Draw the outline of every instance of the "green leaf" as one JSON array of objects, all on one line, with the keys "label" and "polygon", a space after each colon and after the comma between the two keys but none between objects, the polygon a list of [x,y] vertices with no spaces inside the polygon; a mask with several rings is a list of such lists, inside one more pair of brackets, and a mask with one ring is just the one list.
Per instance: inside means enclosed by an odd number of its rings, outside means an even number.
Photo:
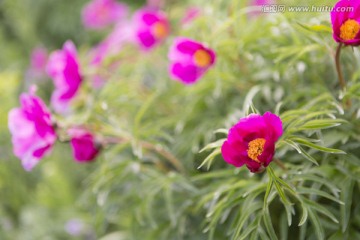
[{"label": "green leaf", "polygon": [[338,126],[342,124],[343,123],[348,123],[347,121],[340,119],[317,119],[315,120],[311,120],[307,122],[295,130],[298,130],[296,131],[309,130],[313,130],[330,128]]},{"label": "green leaf", "polygon": [[299,148],[301,152],[301,156],[302,155],[308,160],[314,164],[318,166],[319,166],[319,165],[315,158],[314,158],[309,154],[300,146],[297,147]]},{"label": "green leaf", "polygon": [[307,30],[315,32],[321,32],[325,33],[329,34],[327,33],[332,33],[332,28],[328,26],[324,25],[312,25],[312,26],[304,24],[298,22],[298,25]]},{"label": "green leaf", "polygon": [[307,194],[311,195],[314,194],[320,196],[321,196],[328,199],[338,203],[342,205],[344,205],[344,203],[338,199],[334,197],[326,192],[316,189],[312,188],[298,187],[297,189],[298,193],[303,194]]},{"label": "green leaf", "polygon": [[307,220],[308,216],[308,212],[307,205],[306,205],[302,202],[301,201],[302,215],[300,221],[298,225],[298,226],[302,226]]},{"label": "green leaf", "polygon": [[208,156],[207,156],[200,166],[199,165],[198,169],[202,168],[205,164],[209,164],[208,165],[207,169],[209,169],[214,158],[221,153],[221,149],[217,149],[215,150]]},{"label": "green leaf", "polygon": [[292,137],[291,139],[295,142],[300,143],[298,144],[302,145],[321,151],[336,154],[345,154],[347,153],[341,150],[335,149],[319,146],[304,139],[297,137]]},{"label": "green leaf", "polygon": [[200,153],[211,149],[217,148],[221,146],[222,146],[226,139],[220,139],[215,142],[211,143],[207,145],[202,149],[198,152]]},{"label": "green leaf", "polygon": [[317,239],[320,240],[325,239],[325,235],[323,227],[317,214],[310,209],[308,209],[308,213],[314,228],[315,232],[317,236]]},{"label": "green leaf", "polygon": [[266,230],[272,240],[276,240],[278,239],[276,235],[275,230],[274,230],[270,215],[268,208],[267,207],[263,209],[263,218]]},{"label": "green leaf", "polygon": [[310,200],[304,199],[304,200],[308,206],[309,206],[314,210],[330,218],[333,222],[338,223],[340,223],[339,222],[335,216],[327,209],[321,205],[315,202]]},{"label": "green leaf", "polygon": [[341,226],[342,232],[345,232],[348,226],[351,214],[351,208],[352,204],[353,192],[355,181],[348,177],[342,185],[342,190],[340,194],[340,198],[345,204],[341,206],[340,206]]}]

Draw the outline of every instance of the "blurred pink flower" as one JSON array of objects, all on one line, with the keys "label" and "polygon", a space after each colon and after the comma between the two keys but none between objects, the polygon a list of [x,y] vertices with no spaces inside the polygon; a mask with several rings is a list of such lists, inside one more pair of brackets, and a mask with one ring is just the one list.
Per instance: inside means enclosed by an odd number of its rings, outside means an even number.
[{"label": "blurred pink flower", "polygon": [[47,71],[49,76],[53,78],[55,89],[52,95],[51,100],[52,105],[56,112],[64,114],[69,111],[70,104],[73,99],[76,95],[82,82],[77,55],[76,47],[71,41],[67,41],[64,45],[62,50],[57,50],[51,54],[47,66]]},{"label": "blurred pink flower", "polygon": [[159,44],[169,35],[170,29],[170,25],[168,20],[166,16],[162,11],[150,9],[142,9],[137,11],[134,15],[133,20],[133,25],[135,33],[135,41],[143,48],[141,49],[147,50],[151,49]]},{"label": "blurred pink flower", "polygon": [[[106,58],[119,54],[119,53],[125,44],[132,41],[132,35],[133,31],[131,25],[127,22],[122,22],[117,24],[112,32],[99,44],[91,50],[90,55],[91,60],[90,65],[95,68],[101,68],[104,64]],[[93,87],[97,88],[101,88],[105,83],[107,77],[100,73],[93,76],[92,79]],[[116,63],[110,65],[116,67],[117,65]]]},{"label": "blurred pink flower", "polygon": [[195,7],[191,7],[187,9],[185,13],[185,16],[182,18],[181,23],[184,25],[191,23],[193,21],[200,15],[201,11],[199,8]]},{"label": "blurred pink flower", "polygon": [[245,164],[251,172],[259,172],[265,167],[267,167],[272,160],[275,152],[275,143],[283,133],[283,128],[281,119],[277,115],[267,112],[262,116],[258,114],[251,114],[248,116],[243,118],[229,130],[228,138],[223,144],[221,149],[224,160],[228,163],[236,167],[240,167]]},{"label": "blurred pink flower", "polygon": [[97,144],[95,138],[92,133],[84,129],[78,128],[73,128],[67,131],[71,138],[71,145],[74,159],[79,162],[88,162],[94,160],[98,154],[100,149],[100,145]]},{"label": "blurred pink flower", "polygon": [[79,236],[83,234],[86,229],[86,225],[85,224],[82,220],[78,219],[72,219],[68,221],[67,221],[64,227],[66,232],[71,235],[74,236]]},{"label": "blurred pink flower", "polygon": [[[249,4],[250,6],[254,6],[263,7],[267,5],[271,5],[276,4],[276,0],[251,0]],[[253,11],[249,14],[251,18],[252,17],[257,17],[262,14],[264,13],[260,10],[256,10],[258,11]]]},{"label": "blurred pink flower", "polygon": [[57,137],[52,122],[50,112],[42,100],[38,97],[34,95],[34,90],[29,94],[25,93],[21,94],[20,99],[21,107],[12,109],[9,113],[8,118],[8,126],[12,135],[12,141],[14,154],[20,159],[25,170],[30,171],[42,158],[50,153]]},{"label": "blurred pink flower", "polygon": [[128,13],[128,7],[124,4],[118,2],[114,0],[93,0],[86,5],[83,9],[82,14],[82,19],[83,23],[86,28],[99,29],[103,28],[117,22],[122,19],[125,19]]},{"label": "blurred pink flower", "polygon": [[45,71],[46,66],[48,57],[48,53],[46,49],[42,47],[36,47],[38,48],[34,48],[31,54],[31,63],[30,65],[31,69],[37,72],[44,73]]},{"label": "blurred pink flower", "polygon": [[194,83],[207,72],[208,69],[213,66],[216,60],[216,55],[214,51],[201,43],[195,41],[187,38],[179,37],[174,40],[174,44],[170,47],[169,58],[171,63],[170,68],[171,77],[176,80],[180,80],[183,84],[192,84]]}]

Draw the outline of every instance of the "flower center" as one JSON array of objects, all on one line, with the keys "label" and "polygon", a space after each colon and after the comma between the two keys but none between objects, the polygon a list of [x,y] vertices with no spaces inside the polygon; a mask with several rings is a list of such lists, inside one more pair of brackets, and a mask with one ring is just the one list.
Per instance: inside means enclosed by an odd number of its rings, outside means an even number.
[{"label": "flower center", "polygon": [[156,23],[152,26],[152,33],[154,34],[155,38],[160,39],[165,38],[168,34],[167,28],[166,27],[164,23],[158,22]]},{"label": "flower center", "polygon": [[206,51],[202,49],[196,51],[193,57],[194,59],[195,64],[199,67],[206,67],[210,65],[212,59],[211,58],[210,54]]},{"label": "flower center", "polygon": [[266,141],[264,138],[258,138],[249,142],[248,147],[247,154],[248,152],[248,157],[257,162],[260,163],[258,156],[260,156],[263,152]]},{"label": "flower center", "polygon": [[347,41],[348,40],[352,40],[356,37],[360,30],[360,25],[357,21],[350,19],[343,23],[342,26],[340,28],[340,38]]}]

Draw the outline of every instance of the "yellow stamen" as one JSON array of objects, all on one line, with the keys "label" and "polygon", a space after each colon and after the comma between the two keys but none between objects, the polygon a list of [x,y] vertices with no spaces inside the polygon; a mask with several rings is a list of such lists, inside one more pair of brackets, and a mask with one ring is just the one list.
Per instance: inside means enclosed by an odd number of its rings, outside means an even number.
[{"label": "yellow stamen", "polygon": [[155,38],[160,39],[164,38],[168,35],[168,31],[167,28],[164,23],[158,22],[156,23],[152,26],[152,33],[154,34]]},{"label": "yellow stamen", "polygon": [[360,30],[360,25],[357,21],[350,19],[343,23],[342,26],[340,28],[340,38],[347,41],[355,39]]},{"label": "yellow stamen", "polygon": [[258,156],[260,156],[263,152],[266,141],[264,138],[258,138],[249,142],[248,147],[247,154],[248,152],[248,157],[257,162],[260,163]]},{"label": "yellow stamen", "polygon": [[210,54],[206,51],[202,49],[196,51],[193,57],[194,59],[195,64],[199,67],[206,67],[210,65],[212,59],[211,58]]}]

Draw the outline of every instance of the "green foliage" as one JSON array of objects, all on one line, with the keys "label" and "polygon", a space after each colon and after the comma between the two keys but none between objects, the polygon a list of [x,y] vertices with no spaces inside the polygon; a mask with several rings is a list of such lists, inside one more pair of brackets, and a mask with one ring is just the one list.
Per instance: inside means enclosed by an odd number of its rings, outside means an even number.
[{"label": "green foliage", "polygon": [[[76,105],[78,112],[67,119],[57,118],[65,125],[86,124],[102,135],[124,140],[105,149],[95,164],[86,166],[73,163],[68,145],[57,143],[55,152],[41,163],[34,172],[25,173],[11,153],[10,137],[6,125],[6,112],[16,105],[20,76],[10,71],[0,73],[1,129],[0,205],[0,239],[72,239],[63,229],[68,219],[79,218],[87,225],[84,234],[73,239],[167,239],[360,239],[359,175],[360,167],[360,69],[360,53],[358,49],[344,48],[341,60],[348,85],[346,90],[340,90],[333,60],[336,45],[331,36],[328,13],[292,13],[261,15],[250,21],[245,1],[233,0],[201,1],[186,2],[202,6],[203,14],[187,27],[179,26],[179,20],[184,13],[185,3],[181,1],[167,2],[165,8],[173,22],[174,35],[186,36],[206,43],[217,51],[217,64],[196,84],[188,87],[169,79],[167,53],[173,37],[152,52],[142,53],[131,47],[126,47],[117,58],[122,64],[112,72],[104,88],[96,91],[85,85]],[[0,33],[0,43],[7,42],[9,58],[18,60],[40,39],[49,47],[60,46],[64,40],[70,37],[80,44],[80,56],[85,69],[88,47],[102,37],[80,29],[80,11],[83,1],[71,4],[40,1],[33,4],[45,9],[57,4],[50,12],[39,10],[23,27],[12,19],[25,23],[19,16],[34,1],[0,1],[0,14],[9,6],[9,16],[1,28],[16,30],[16,36]],[[222,159],[220,148],[228,133],[228,129],[242,117],[255,112],[263,113],[269,111],[279,114],[284,126],[284,133],[277,143],[275,159],[263,173],[252,174],[244,167],[238,169],[228,165]],[[39,89],[40,94],[46,96],[50,89]],[[68,17],[64,26],[61,21]],[[37,25],[45,22],[44,28]]]}]

